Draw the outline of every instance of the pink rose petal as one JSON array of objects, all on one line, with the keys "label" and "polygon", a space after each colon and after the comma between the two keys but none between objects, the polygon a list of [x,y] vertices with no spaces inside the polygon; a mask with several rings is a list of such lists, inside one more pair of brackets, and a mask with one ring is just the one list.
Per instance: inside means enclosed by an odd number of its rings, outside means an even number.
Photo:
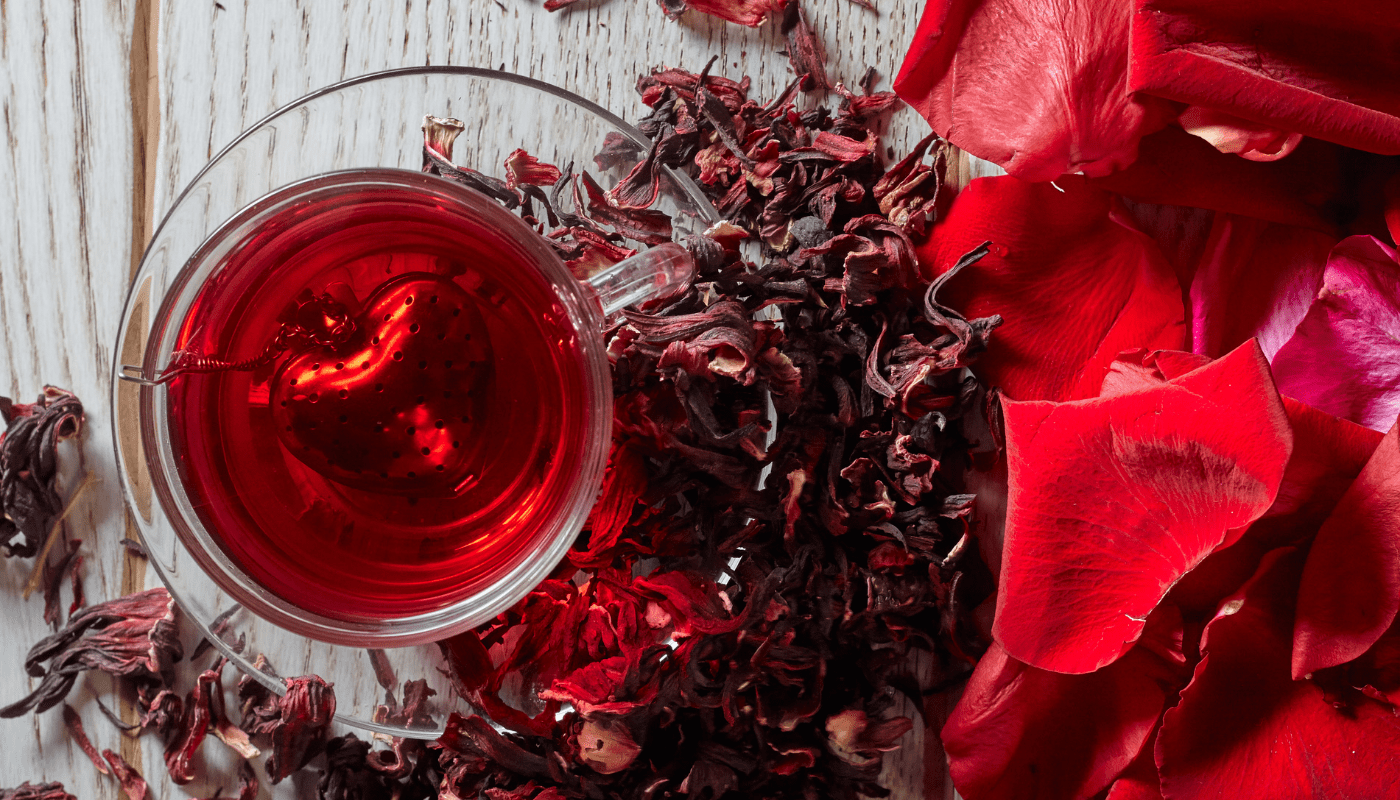
[{"label": "pink rose petal", "polygon": [[1372,236],[1352,236],[1332,249],[1317,296],[1292,336],[1271,359],[1273,370],[1281,392],[1333,415],[1382,431],[1389,430],[1400,413],[1400,271],[1394,250]]},{"label": "pink rose petal", "polygon": [[1290,338],[1310,307],[1321,284],[1328,255],[1337,240],[1333,236],[1305,228],[1271,223],[1249,217],[1225,213],[1217,214],[1190,286],[1191,350],[1214,357],[1232,350],[1250,338],[1257,338],[1266,357],[1272,357]]}]

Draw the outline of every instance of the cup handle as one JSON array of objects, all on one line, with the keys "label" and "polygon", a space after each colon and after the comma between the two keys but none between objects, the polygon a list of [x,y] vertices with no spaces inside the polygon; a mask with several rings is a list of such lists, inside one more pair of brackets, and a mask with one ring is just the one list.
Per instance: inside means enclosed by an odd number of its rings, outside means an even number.
[{"label": "cup handle", "polygon": [[696,262],[685,247],[673,242],[653,247],[628,258],[592,276],[586,282],[594,291],[602,310],[604,319],[609,319],[626,307],[643,302],[664,297],[684,289],[694,277]]}]

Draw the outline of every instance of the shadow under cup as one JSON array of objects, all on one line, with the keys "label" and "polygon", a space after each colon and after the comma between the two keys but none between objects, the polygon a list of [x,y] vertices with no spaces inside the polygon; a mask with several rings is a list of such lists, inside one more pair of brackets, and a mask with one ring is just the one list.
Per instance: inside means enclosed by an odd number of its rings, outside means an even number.
[{"label": "shadow under cup", "polygon": [[490,199],[440,178],[400,170],[372,169],[326,174],[283,187],[248,206],[206,240],[173,281],[154,319],[142,370],[171,378],[141,388],[139,428],[156,495],[199,568],[244,608],[294,633],[337,644],[380,647],[430,643],[490,619],[525,595],[556,566],[583,525],[600,485],[610,440],[611,390],[598,306],[541,236]]}]

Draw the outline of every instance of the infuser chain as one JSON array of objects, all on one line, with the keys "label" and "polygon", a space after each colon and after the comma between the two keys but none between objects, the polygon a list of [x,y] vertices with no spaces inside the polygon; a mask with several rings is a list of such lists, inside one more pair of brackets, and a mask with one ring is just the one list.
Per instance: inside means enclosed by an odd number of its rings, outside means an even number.
[{"label": "infuser chain", "polygon": [[[121,379],[148,386],[164,385],[182,374],[227,371],[250,371],[271,362],[294,346],[306,347],[317,346],[335,349],[349,341],[357,329],[349,308],[326,293],[314,297],[308,290],[296,303],[274,338],[260,354],[251,358],[232,362],[203,355],[192,349],[183,349],[173,352],[169,363],[154,379],[146,377],[143,368],[124,364]],[[129,370],[136,370],[140,376],[127,374]]]}]

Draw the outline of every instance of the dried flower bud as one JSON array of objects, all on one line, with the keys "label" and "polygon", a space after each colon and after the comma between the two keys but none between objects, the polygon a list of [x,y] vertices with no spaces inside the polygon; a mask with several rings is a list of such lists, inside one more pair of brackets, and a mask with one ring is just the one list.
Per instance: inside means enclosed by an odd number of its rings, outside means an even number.
[{"label": "dried flower bud", "polygon": [[286,692],[279,696],[248,675],[239,680],[238,693],[242,709],[242,729],[254,735],[265,735],[271,738],[271,752],[266,762],[266,769],[274,785],[303,766],[324,748],[336,705],[333,686],[315,675],[284,679]]},{"label": "dried flower bud", "polygon": [[452,162],[455,140],[465,129],[465,125],[460,121],[454,118],[442,118],[426,114],[422,128],[424,135],[424,145],[425,149],[432,151],[448,162]]},{"label": "dried flower bud", "polygon": [[31,404],[15,403],[8,398],[0,397],[0,413],[8,427],[0,436],[0,549],[8,556],[33,557],[62,507],[55,485],[58,471],[57,443],[81,433],[84,417],[82,403],[69,391],[47,385],[37,401]]},{"label": "dried flower bud", "polygon": [[74,796],[66,792],[62,783],[56,782],[45,783],[36,785],[25,782],[18,787],[11,789],[0,789],[0,800],[77,800]]}]

